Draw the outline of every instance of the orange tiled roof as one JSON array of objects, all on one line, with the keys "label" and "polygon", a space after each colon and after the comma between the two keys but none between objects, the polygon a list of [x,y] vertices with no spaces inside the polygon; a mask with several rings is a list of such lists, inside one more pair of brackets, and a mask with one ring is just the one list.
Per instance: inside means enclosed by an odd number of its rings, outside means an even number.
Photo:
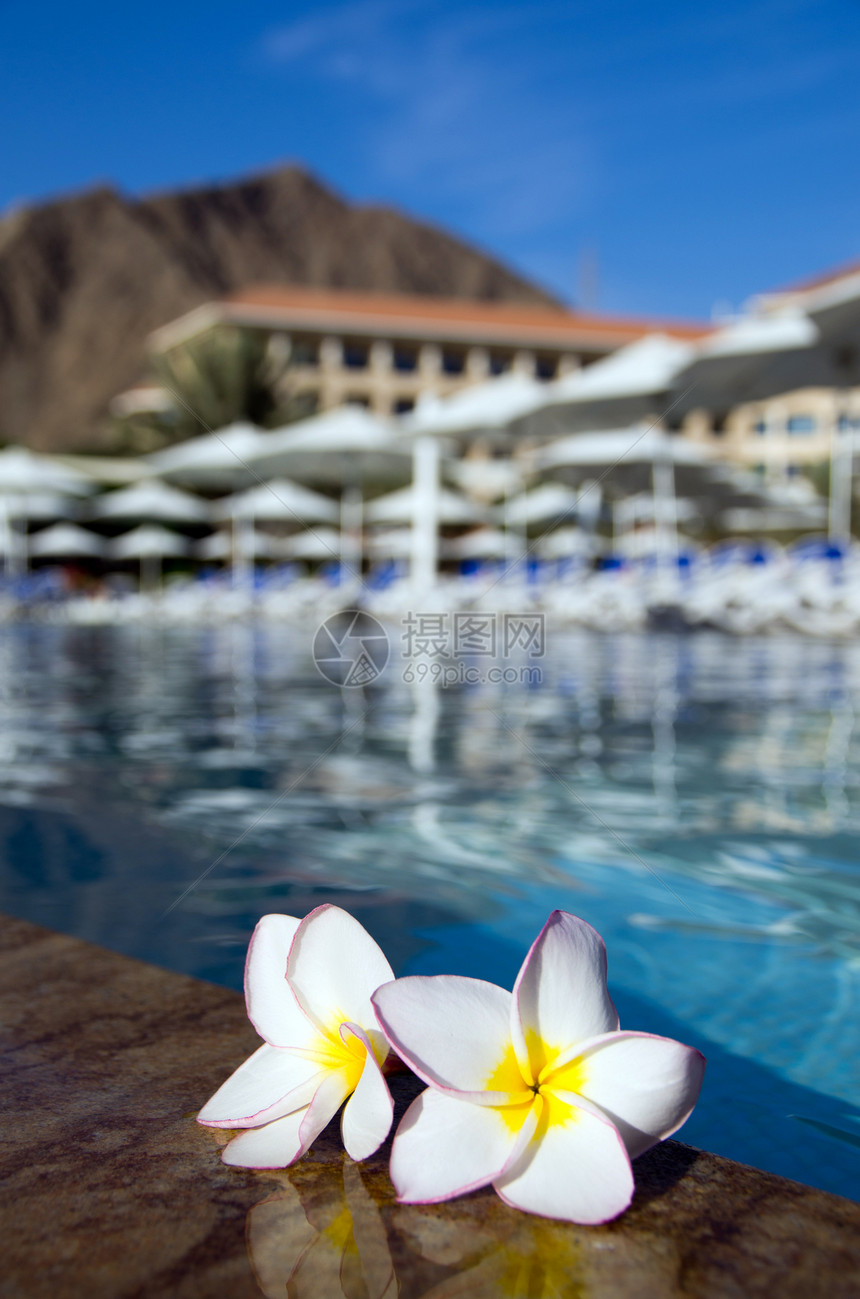
[{"label": "orange tiled roof", "polygon": [[769,291],[765,296],[770,297],[778,297],[799,294],[811,291],[839,281],[844,278],[860,273],[860,261],[854,261],[843,264],[836,268],[803,279],[781,288]]},{"label": "orange tiled roof", "polygon": [[222,300],[231,317],[247,318],[259,312],[314,317],[341,317],[354,317],[357,328],[361,324],[406,329],[410,324],[420,332],[428,329],[442,337],[447,327],[458,333],[471,328],[485,334],[529,339],[535,342],[588,342],[618,344],[658,331],[685,339],[697,339],[711,332],[711,326],[701,323],[614,317],[540,305],[333,290],[289,286],[263,285],[249,287]]}]

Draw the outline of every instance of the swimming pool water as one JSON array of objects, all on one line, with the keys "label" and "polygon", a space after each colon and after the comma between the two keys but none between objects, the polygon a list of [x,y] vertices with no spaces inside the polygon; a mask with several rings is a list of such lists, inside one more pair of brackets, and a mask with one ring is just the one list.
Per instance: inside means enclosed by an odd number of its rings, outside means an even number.
[{"label": "swimming pool water", "polygon": [[405,683],[394,662],[370,690],[338,691],[316,672],[310,656],[312,633],[275,626],[81,628],[21,624],[0,628],[0,909],[161,964],[240,988],[247,936],[261,914],[275,909],[301,915],[325,899],[351,909],[382,943],[397,973],[461,972],[510,985],[528,946],[553,907],[571,910],[594,924],[607,940],[611,987],[625,1027],[669,1034],[700,1047],[709,1060],[702,1100],[680,1137],[716,1152],[847,1195],[857,1196],[860,933],[860,736],[854,722],[860,696],[860,646],[782,637],[740,641],[716,635],[550,633],[541,683],[440,688]]}]

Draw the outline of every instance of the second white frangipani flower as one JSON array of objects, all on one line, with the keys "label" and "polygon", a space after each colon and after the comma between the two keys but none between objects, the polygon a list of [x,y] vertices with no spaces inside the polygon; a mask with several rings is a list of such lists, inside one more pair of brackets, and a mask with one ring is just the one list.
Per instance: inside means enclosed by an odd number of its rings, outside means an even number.
[{"label": "second white frangipani flower", "polygon": [[359,1161],[374,1153],[389,1132],[394,1106],[381,1069],[390,1051],[372,1010],[371,994],[394,975],[380,948],[356,919],[337,907],[323,904],[302,920],[275,914],[264,916],[256,927],[249,946],[245,975],[247,1015],[265,1042],[217,1091],[197,1116],[204,1126],[246,1129],[227,1144],[221,1156],[226,1164],[256,1168],[283,1168],[302,1156],[348,1097],[341,1122],[344,1144],[350,1157]]},{"label": "second white frangipani flower", "polygon": [[410,1106],[396,1133],[391,1160],[391,1177],[401,1201],[431,1203],[445,1200],[491,1183],[506,1204],[533,1213],[590,1225],[609,1220],[629,1206],[633,1191],[632,1159],[675,1131],[686,1120],[698,1097],[705,1063],[699,1052],[672,1040],[641,1033],[619,1031],[618,1016],[606,987],[606,953],[602,939],[587,923],[566,912],[553,912],[528,954],[511,993],[483,981],[456,976],[408,977],[381,987],[373,997],[378,1017],[393,1048],[429,1086]]}]

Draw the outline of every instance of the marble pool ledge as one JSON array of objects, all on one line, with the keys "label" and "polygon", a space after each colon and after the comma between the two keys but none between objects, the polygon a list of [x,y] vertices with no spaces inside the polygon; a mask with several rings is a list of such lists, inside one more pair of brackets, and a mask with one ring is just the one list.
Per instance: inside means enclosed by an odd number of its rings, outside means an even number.
[{"label": "marble pool ledge", "polygon": [[[673,1296],[856,1297],[860,1291],[860,1205],[669,1141],[637,1160],[635,1203],[621,1219],[600,1228],[579,1228],[515,1213],[488,1189],[440,1206],[397,1206],[387,1174],[387,1149],[360,1166],[344,1157],[335,1123],[322,1135],[302,1162],[282,1174],[229,1169],[218,1158],[225,1134],[203,1129],[194,1120],[202,1103],[258,1043],[238,994],[145,964],[13,919],[0,917],[3,1143],[0,1158],[1,1295],[25,1299],[133,1296],[366,1296],[370,1299],[460,1296],[572,1295],[617,1299],[669,1299]],[[406,1074],[391,1080],[399,1112],[422,1085]]]}]

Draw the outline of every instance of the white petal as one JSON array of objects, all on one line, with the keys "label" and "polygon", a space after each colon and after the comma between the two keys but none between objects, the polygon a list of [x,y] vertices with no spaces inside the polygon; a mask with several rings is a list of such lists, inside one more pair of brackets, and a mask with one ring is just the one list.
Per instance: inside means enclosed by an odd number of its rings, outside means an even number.
[{"label": "white petal", "polygon": [[367,1035],[356,1025],[344,1024],[341,1029],[342,1038],[351,1033],[364,1043],[367,1053],[364,1068],[355,1091],[346,1104],[341,1121],[343,1143],[349,1156],[356,1161],[366,1159],[376,1151],[388,1135],[393,1117],[393,1101]]},{"label": "white petal", "polygon": [[524,1068],[528,1060],[536,1076],[557,1056],[568,1051],[571,1044],[618,1029],[618,1016],[606,986],[606,948],[600,935],[584,921],[566,912],[554,911],[528,953],[515,984],[511,1031],[518,1058]]},{"label": "white petal", "polygon": [[506,1203],[527,1212],[589,1225],[607,1221],[617,1216],[630,1204],[633,1192],[633,1175],[623,1141],[611,1124],[582,1109],[575,1109],[569,1122],[547,1124],[542,1116],[536,1135],[519,1158],[500,1176],[493,1180],[494,1187]]},{"label": "white petal", "polygon": [[200,1112],[197,1121],[208,1126],[229,1128],[261,1125],[308,1104],[321,1080],[319,1065],[285,1050],[264,1044],[225,1081]]},{"label": "white petal", "polygon": [[309,1106],[260,1127],[244,1130],[222,1150],[222,1162],[231,1166],[255,1168],[282,1168],[288,1166],[303,1153],[300,1134],[301,1123]]},{"label": "white petal", "polygon": [[499,1175],[514,1149],[518,1134],[514,1126],[520,1118],[524,1121],[532,1107],[529,1103],[502,1111],[477,1105],[431,1088],[423,1092],[410,1106],[399,1125],[392,1148],[390,1176],[402,1202],[433,1203],[448,1199],[485,1185]]},{"label": "white petal", "polygon": [[303,1155],[337,1111],[345,1096],[347,1088],[343,1073],[331,1072],[325,1076],[309,1105],[263,1126],[243,1131],[226,1146],[222,1153],[223,1162],[232,1166],[256,1168],[284,1168]]},{"label": "white petal", "polygon": [[300,1129],[304,1153],[320,1133],[332,1119],[350,1092],[350,1085],[345,1071],[332,1071],[325,1078],[318,1089],[305,1115]]},{"label": "white petal", "polygon": [[[373,999],[379,1021],[392,1047],[426,1083],[467,1094],[476,1103],[499,1104],[514,1091],[527,1087],[510,1055],[511,994],[493,984],[462,976],[407,976],[379,988]],[[492,1079],[500,1068],[510,1076]],[[511,1068],[506,1072],[503,1067],[507,1056]]]},{"label": "white petal", "polygon": [[288,979],[306,1012],[324,1033],[336,1033],[342,1021],[357,1023],[367,1030],[376,1029],[376,1020],[370,1001],[371,995],[380,985],[393,979],[393,971],[379,947],[357,920],[340,908],[327,904],[313,910],[300,924],[291,947],[287,970]]},{"label": "white petal", "polygon": [[602,1110],[621,1133],[631,1160],[673,1133],[685,1122],[697,1101],[703,1080],[705,1061],[700,1052],[673,1040],[641,1033],[621,1032],[584,1044],[579,1091]]},{"label": "white petal", "polygon": [[273,1046],[304,1048],[311,1046],[317,1035],[312,1025],[302,1011],[286,977],[290,948],[301,921],[289,916],[270,913],[259,921],[250,940],[245,969],[245,997],[248,1016],[258,1033]]}]

